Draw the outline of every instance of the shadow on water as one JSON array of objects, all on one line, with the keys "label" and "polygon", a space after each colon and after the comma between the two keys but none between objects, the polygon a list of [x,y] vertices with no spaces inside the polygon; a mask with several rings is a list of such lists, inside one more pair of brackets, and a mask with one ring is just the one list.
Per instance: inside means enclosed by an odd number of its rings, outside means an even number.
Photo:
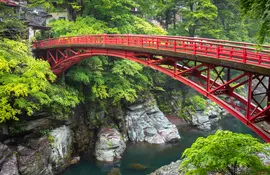
[{"label": "shadow on water", "polygon": [[[70,167],[63,172],[62,175],[107,175],[113,166],[114,167],[120,168],[122,175],[141,175],[148,174],[160,167],[168,164],[179,159],[182,153],[186,148],[190,147],[195,140],[202,135],[204,137],[215,132],[216,129],[230,130],[239,133],[250,134],[255,137],[259,138],[256,134],[235,118],[231,116],[227,116],[220,121],[215,130],[209,131],[202,131],[190,126],[179,126],[179,132],[181,136],[181,140],[177,143],[173,144],[155,145],[148,144],[144,143],[139,143],[135,144],[131,143],[127,143],[127,148],[125,152],[121,161],[115,164],[111,165],[102,164],[98,164],[92,159],[82,159],[79,163],[75,165]],[[135,170],[129,168],[130,164],[138,164],[148,167],[144,170]]]}]

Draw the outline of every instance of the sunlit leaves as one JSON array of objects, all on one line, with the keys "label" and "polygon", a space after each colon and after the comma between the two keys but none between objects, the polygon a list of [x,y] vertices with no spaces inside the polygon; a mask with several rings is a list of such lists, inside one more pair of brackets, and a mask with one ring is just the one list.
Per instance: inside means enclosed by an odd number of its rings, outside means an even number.
[{"label": "sunlit leaves", "polygon": [[[19,114],[33,115],[33,113],[43,108],[47,108],[49,110],[57,107],[58,109],[74,107],[79,101],[75,93],[71,94],[72,92],[62,88],[61,89],[51,84],[51,82],[55,80],[56,76],[51,72],[49,64],[47,62],[33,58],[30,53],[26,44],[6,39],[5,38],[1,44],[0,53],[0,99],[1,103],[0,112],[0,123],[12,119],[17,120]],[[60,102],[61,99],[64,102]]]},{"label": "sunlit leaves", "polygon": [[192,145],[191,148],[186,149],[183,154],[184,159],[180,167],[181,172],[182,170],[186,175],[193,174],[198,174],[196,175],[206,174],[209,172],[225,172],[227,171],[231,174],[238,173],[237,168],[239,166],[252,169],[257,168],[263,168],[262,162],[257,155],[258,152],[265,152],[266,154],[270,154],[264,149],[267,145],[261,143],[255,138],[249,135],[233,133],[229,131],[223,131],[219,130],[213,135],[211,135],[206,138],[199,137]]}]

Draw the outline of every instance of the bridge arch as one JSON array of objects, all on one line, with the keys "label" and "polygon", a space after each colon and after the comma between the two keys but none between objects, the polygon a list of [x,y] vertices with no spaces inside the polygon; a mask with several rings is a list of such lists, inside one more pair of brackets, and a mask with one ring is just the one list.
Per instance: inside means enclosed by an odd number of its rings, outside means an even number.
[{"label": "bridge arch", "polygon": [[[88,36],[61,38],[43,41],[35,43],[33,47],[37,56],[49,62],[54,73],[58,75],[66,69],[84,59],[94,56],[104,55],[105,56],[112,56],[133,61],[155,69],[181,82],[194,89],[204,96],[210,99],[225,109],[262,137],[266,141],[270,142],[270,127],[269,123],[270,117],[270,57],[267,51],[258,52],[251,48],[247,48],[248,44],[244,43],[240,47],[238,42],[230,46],[231,42],[221,44],[217,41],[202,39],[177,38],[149,36],[133,36],[117,35],[114,39],[114,36],[102,35],[95,35],[93,36]],[[243,97],[236,92],[236,89],[245,85],[246,97]],[[237,75],[231,74],[232,70],[239,70]],[[263,92],[257,93],[259,86],[263,88]],[[263,100],[256,100],[257,95],[261,95]],[[224,72],[227,76],[221,76]]]}]

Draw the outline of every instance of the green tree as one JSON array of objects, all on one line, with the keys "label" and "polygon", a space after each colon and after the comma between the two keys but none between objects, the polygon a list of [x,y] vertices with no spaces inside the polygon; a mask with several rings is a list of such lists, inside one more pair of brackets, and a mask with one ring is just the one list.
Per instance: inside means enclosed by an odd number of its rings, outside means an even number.
[{"label": "green tree", "polygon": [[249,17],[260,20],[261,22],[261,23],[258,35],[259,33],[259,35],[258,39],[260,43],[263,43],[265,38],[265,37],[269,36],[270,30],[270,0],[240,0],[242,9],[244,13],[248,15]]},{"label": "green tree", "polygon": [[85,16],[89,16],[93,17],[98,20],[101,20],[108,23],[109,27],[111,27],[111,28],[125,25],[128,22],[132,21],[132,16],[131,9],[138,6],[138,5],[135,1],[131,0],[116,0],[112,1],[108,0],[92,0],[84,3],[84,8],[83,15]]},{"label": "green tree", "polygon": [[219,36],[221,31],[219,26],[215,24],[218,14],[217,7],[209,0],[186,0],[184,4],[180,7],[179,12],[180,18],[181,18],[180,22],[177,23],[175,29],[170,28],[169,33],[170,33],[174,35],[182,35],[194,37],[195,36],[211,38],[219,38]]},{"label": "green tree", "polygon": [[214,0],[213,3],[217,8],[218,10],[218,16],[216,20],[217,24],[219,24],[222,31],[220,34],[221,38],[219,39],[226,39],[236,41],[251,41],[251,37],[249,37],[249,33],[246,19],[241,16],[240,11],[240,1],[230,0]]},{"label": "green tree", "polygon": [[161,28],[153,25],[148,22],[142,18],[137,17],[132,15],[133,21],[129,23],[129,22],[125,24],[127,25],[122,26],[114,27],[113,28],[108,26],[108,23],[96,19],[92,17],[78,17],[76,21],[77,22],[72,21],[58,20],[54,21],[49,24],[52,28],[52,32],[54,37],[65,36],[86,35],[87,34],[103,34],[105,30],[108,33],[113,33],[120,34],[118,33],[151,34],[161,34],[163,35],[168,33]]},{"label": "green tree", "polygon": [[184,1],[174,0],[162,0],[157,2],[155,6],[156,9],[153,11],[156,11],[155,17],[161,24],[167,30],[169,27],[169,25],[173,24],[173,28],[175,29],[176,25],[176,17],[177,13],[181,6],[183,2]]},{"label": "green tree", "polygon": [[1,45],[0,50],[0,123],[4,122],[11,119],[18,120],[20,115],[26,115],[30,116],[39,111],[45,109],[52,110],[53,113],[62,114],[67,111],[72,107],[79,103],[76,91],[70,91],[63,88],[60,89],[57,87],[50,84],[55,80],[56,76],[51,72],[49,64],[46,62],[32,57],[27,45],[21,42],[5,39],[0,44]]},{"label": "green tree", "polygon": [[269,155],[269,151],[265,148],[270,145],[261,143],[255,138],[249,135],[235,133],[228,131],[223,131],[219,130],[213,135],[211,135],[206,138],[200,137],[193,143],[191,147],[185,150],[182,156],[184,158],[182,163],[179,168],[179,170],[184,172],[187,175],[192,174],[201,175],[205,174],[205,175],[209,172],[214,172],[229,173],[233,175],[237,174],[237,170],[240,166],[248,169],[246,170],[259,169],[264,169],[261,159],[257,155],[257,153],[262,152]]}]

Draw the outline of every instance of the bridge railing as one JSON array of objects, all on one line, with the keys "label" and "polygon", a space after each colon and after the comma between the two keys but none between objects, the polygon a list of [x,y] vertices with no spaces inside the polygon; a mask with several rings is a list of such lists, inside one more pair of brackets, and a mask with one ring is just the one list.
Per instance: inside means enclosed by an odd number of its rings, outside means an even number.
[{"label": "bridge railing", "polygon": [[222,40],[218,40],[202,38],[196,38],[177,36],[162,36],[140,35],[125,35],[107,34],[102,35],[90,35],[70,37],[63,37],[52,39],[45,40],[33,43],[33,48],[42,49],[59,46],[64,47],[68,47],[72,45],[114,45],[155,49],[169,51],[186,53],[196,55],[208,56],[213,58],[231,60],[238,62],[260,65],[266,67],[270,67],[270,46],[263,46],[259,49],[257,49],[255,44]]}]

